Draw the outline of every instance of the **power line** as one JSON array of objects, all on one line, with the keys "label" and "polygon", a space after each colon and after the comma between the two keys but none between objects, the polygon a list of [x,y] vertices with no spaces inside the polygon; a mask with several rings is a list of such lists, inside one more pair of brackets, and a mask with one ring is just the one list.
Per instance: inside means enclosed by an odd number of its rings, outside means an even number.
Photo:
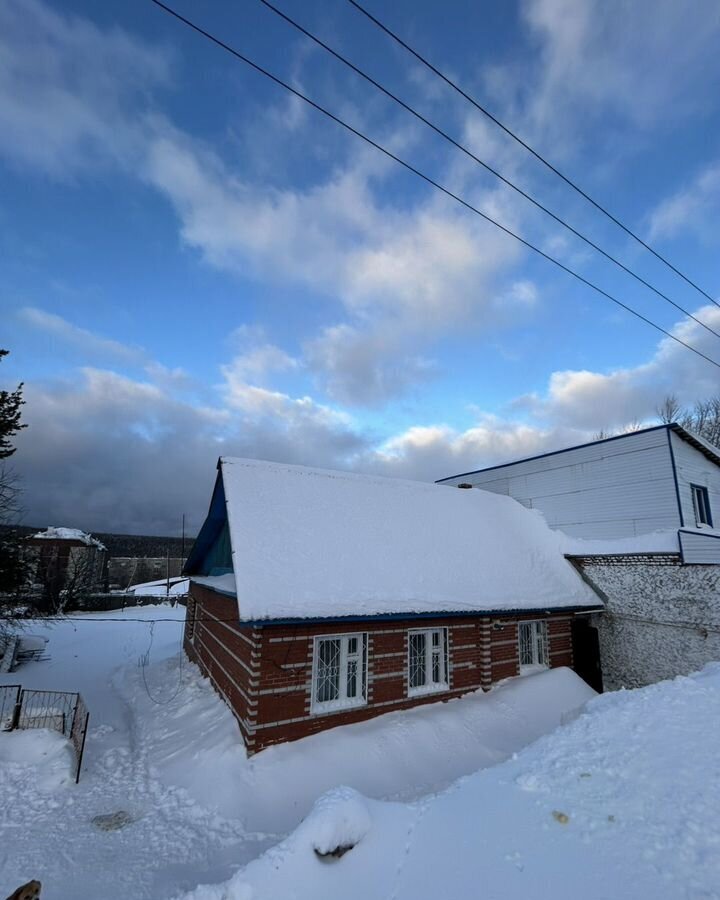
[{"label": "power line", "polygon": [[155,5],[193,30],[306,103],[342,127],[435,188],[553,264],[593,290],[672,340],[694,353],[719,369],[720,363],[681,339],[586,278],[557,259],[553,257],[453,192],[357,129],[254,61],[168,6],[160,0],[149,0]]},{"label": "power line", "polygon": [[605,250],[565,220],[482,159],[376,80],[268,0],[258,0],[266,7],[327,52],[404,109],[507,186],[550,217],[604,257],[716,337],[720,338],[720,332],[715,330],[634,271],[617,258]]},{"label": "power line", "polygon": [[668,267],[689,285],[716,306],[720,307],[720,303],[638,235],[562,172],[457,84],[366,9],[356,0],[347,1],[390,37],[470,103],[557,176],[649,252]]}]

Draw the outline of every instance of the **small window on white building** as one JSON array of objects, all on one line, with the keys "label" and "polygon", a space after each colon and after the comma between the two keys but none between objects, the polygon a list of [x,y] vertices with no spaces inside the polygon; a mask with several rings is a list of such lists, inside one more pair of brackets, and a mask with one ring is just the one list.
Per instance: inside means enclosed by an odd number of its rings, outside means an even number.
[{"label": "small window on white building", "polygon": [[710,508],[708,489],[704,486],[692,485],[691,486],[696,523],[696,527],[712,527],[712,518]]},{"label": "small window on white building", "polygon": [[537,668],[549,666],[549,660],[547,626],[547,622],[542,620],[533,620],[535,621],[519,622],[518,628],[520,673],[532,671]]},{"label": "small window on white building", "polygon": [[414,695],[444,690],[448,689],[447,628],[438,628],[408,631],[408,695]]},{"label": "small window on white building", "polygon": [[315,638],[313,661],[312,712],[327,712],[345,709],[363,705],[367,702],[367,636],[364,632]]}]

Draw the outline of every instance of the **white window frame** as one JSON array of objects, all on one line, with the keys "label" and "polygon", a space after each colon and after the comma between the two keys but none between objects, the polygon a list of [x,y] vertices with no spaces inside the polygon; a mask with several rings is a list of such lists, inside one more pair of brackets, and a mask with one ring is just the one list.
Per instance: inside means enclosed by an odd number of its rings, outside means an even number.
[{"label": "white window frame", "polygon": [[692,499],[696,523],[696,528],[712,528],[713,524],[712,513],[710,508],[709,491],[707,487],[702,485],[691,484]]},{"label": "white window frame", "polygon": [[[543,619],[518,621],[518,658],[520,673],[525,674],[550,667],[548,628],[547,620]],[[522,663],[522,643],[521,630],[523,626],[528,626],[531,631],[530,645],[533,652],[533,661],[529,663]]]},{"label": "white window frame", "polygon": [[[434,628],[410,629],[408,633],[407,671],[408,685],[407,693],[410,697],[448,691],[450,687],[449,682],[449,662],[448,631],[447,627]],[[412,668],[411,653],[411,636],[420,634],[425,636],[425,684],[417,686],[411,686],[410,681]],[[433,659],[435,655],[439,656],[439,666],[440,680],[436,682],[431,681],[433,669]],[[433,634],[439,634],[439,646],[433,646]]]},{"label": "white window frame", "polygon": [[[368,641],[366,632],[353,632],[339,634],[315,635],[313,642],[313,652],[311,698],[311,714],[320,714],[357,708],[367,705],[368,665]],[[339,695],[335,700],[317,701],[318,678],[319,646],[321,642],[331,640],[340,640]],[[359,697],[347,697],[347,682],[348,662],[354,658],[359,662],[357,672],[360,688]],[[358,651],[354,654],[348,653],[348,644],[351,639],[358,639]]]}]

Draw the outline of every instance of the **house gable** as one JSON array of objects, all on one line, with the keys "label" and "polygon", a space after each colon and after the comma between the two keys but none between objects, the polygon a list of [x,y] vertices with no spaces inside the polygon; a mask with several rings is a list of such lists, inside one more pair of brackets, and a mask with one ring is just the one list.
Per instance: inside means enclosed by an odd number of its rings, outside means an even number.
[{"label": "house gable", "polygon": [[233,571],[232,551],[229,528],[225,491],[221,472],[219,469],[207,517],[194,543],[183,569],[183,574],[205,576],[220,576]]}]

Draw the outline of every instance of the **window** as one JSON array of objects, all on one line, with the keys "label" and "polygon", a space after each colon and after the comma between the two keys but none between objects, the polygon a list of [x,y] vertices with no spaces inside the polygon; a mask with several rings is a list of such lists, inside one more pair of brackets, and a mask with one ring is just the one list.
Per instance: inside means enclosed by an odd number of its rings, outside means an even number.
[{"label": "window", "polygon": [[521,672],[531,667],[547,667],[549,663],[547,628],[547,622],[540,620],[523,622],[518,623],[519,659]]},{"label": "window", "polygon": [[696,522],[697,527],[712,527],[712,518],[710,510],[709,495],[707,487],[695,485],[691,485],[692,496]]},{"label": "window", "polygon": [[313,712],[324,712],[350,708],[366,704],[367,665],[366,650],[366,633],[315,638],[314,653],[312,705]]},{"label": "window", "polygon": [[408,635],[408,662],[409,668],[408,691],[409,695],[439,691],[448,689],[447,638],[447,629],[442,627],[437,629],[417,630],[410,631]]}]

